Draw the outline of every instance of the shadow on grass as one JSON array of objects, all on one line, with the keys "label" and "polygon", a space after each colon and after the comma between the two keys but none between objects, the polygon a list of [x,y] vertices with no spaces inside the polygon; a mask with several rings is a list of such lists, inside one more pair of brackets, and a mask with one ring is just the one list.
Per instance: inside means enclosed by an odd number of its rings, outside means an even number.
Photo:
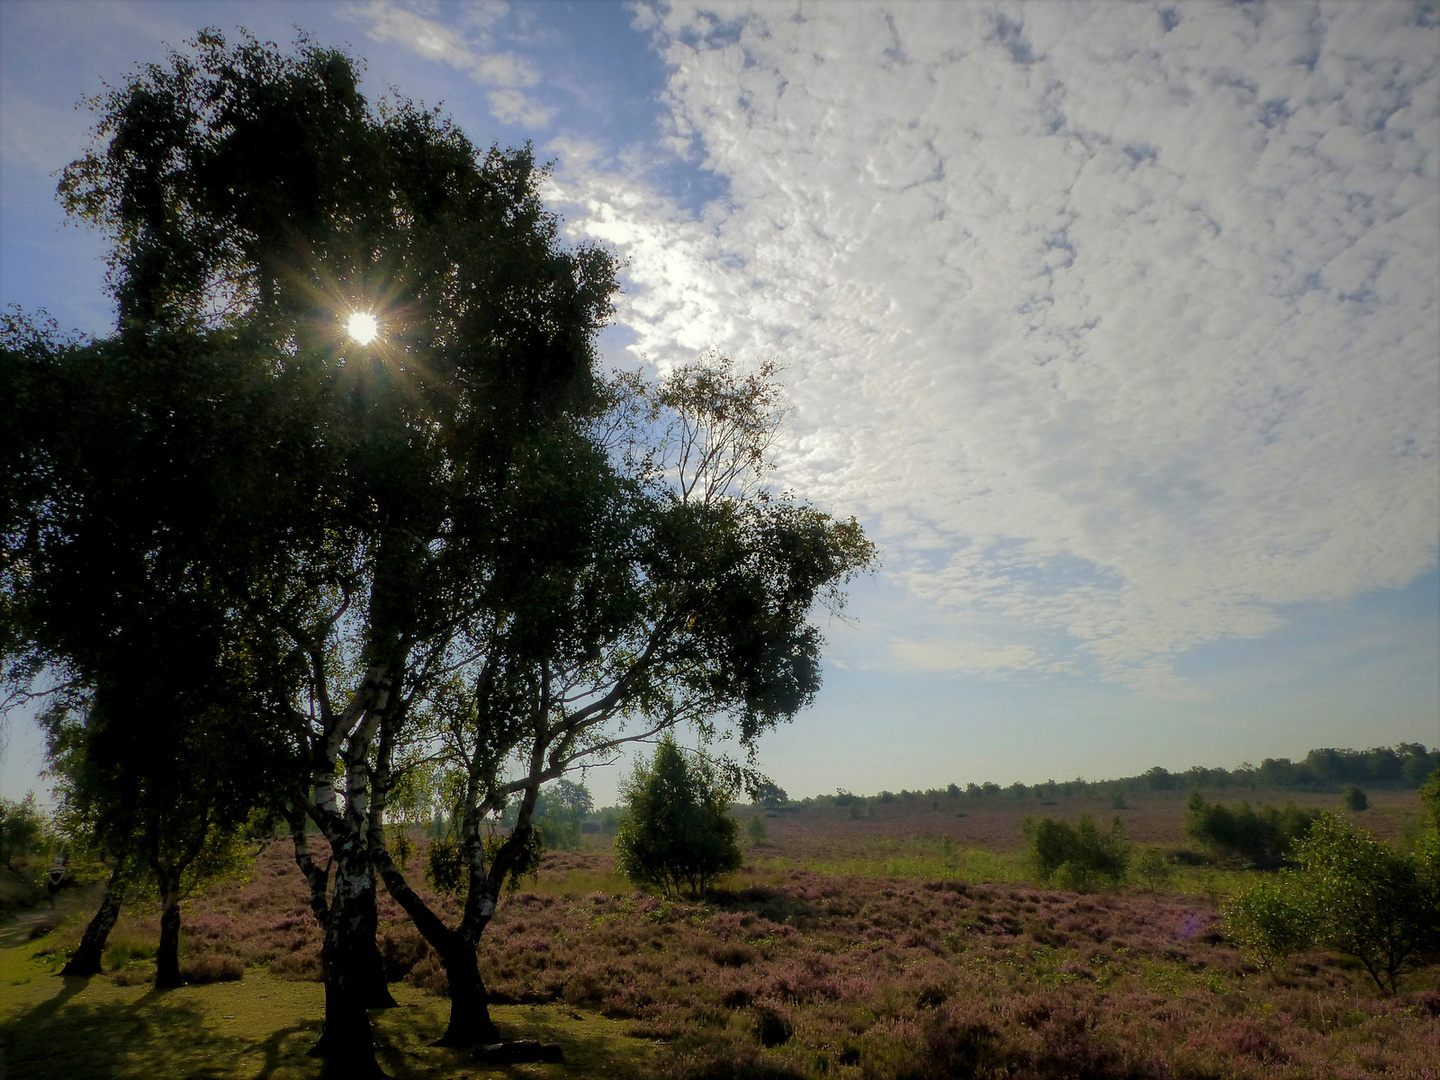
[{"label": "shadow on grass", "polygon": [[628,1025],[594,1015],[583,1015],[563,1007],[510,1005],[492,1007],[492,1017],[506,1040],[527,1040],[561,1047],[564,1057],[560,1063],[476,1064],[472,1051],[431,1045],[444,1031],[449,1002],[433,997],[413,1006],[372,1014],[378,1059],[390,1077],[440,1080],[463,1076],[547,1080],[606,1078],[637,1080],[654,1074],[655,1048],[651,1042],[628,1035]]},{"label": "shadow on grass", "polygon": [[[59,984],[43,991],[51,995],[22,1010],[12,1008],[0,1028],[4,1075],[31,1080],[319,1080],[325,1063],[308,1055],[320,1033],[320,1018],[288,1009],[256,1014],[254,999],[187,1000],[180,992],[149,990],[139,997],[102,977],[40,976]],[[389,1076],[398,1080],[451,1080],[460,1076],[550,1080],[599,1077],[638,1078],[653,1073],[654,1047],[629,1035],[624,1024],[555,1007],[502,1006],[495,1009],[495,1019],[508,1039],[530,1039],[563,1047],[563,1063],[481,1067],[467,1051],[430,1046],[444,1030],[449,1002],[403,988],[404,1008],[371,1012],[378,1061]],[[261,975],[251,988],[261,997],[276,990]],[[226,1029],[238,1011],[244,1030]]]},{"label": "shadow on grass", "polygon": [[710,903],[718,909],[726,912],[755,914],[777,923],[810,918],[816,914],[812,906],[788,894],[784,890],[762,885],[758,885],[740,890],[718,890],[709,897]]},{"label": "shadow on grass", "polygon": [[15,1014],[0,1030],[4,1041],[7,1067],[14,1075],[46,1080],[97,1080],[125,1074],[127,1063],[139,1067],[147,1080],[214,1077],[224,1074],[210,1067],[213,1061],[244,1052],[243,1044],[207,1029],[199,1009],[166,1001],[166,995],[153,991],[132,1002],[75,1003],[71,1000],[87,986],[91,977],[65,977],[62,991],[25,1012]]}]

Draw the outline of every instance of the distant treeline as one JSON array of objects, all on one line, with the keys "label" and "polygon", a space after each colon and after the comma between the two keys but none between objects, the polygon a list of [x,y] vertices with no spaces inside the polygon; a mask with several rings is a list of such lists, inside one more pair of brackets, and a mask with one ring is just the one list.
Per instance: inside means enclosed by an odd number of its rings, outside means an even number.
[{"label": "distant treeline", "polygon": [[[992,782],[968,784],[963,788],[953,783],[944,789],[884,791],[871,798],[882,803],[904,800],[997,796],[1046,799],[1064,796],[1089,795],[1121,800],[1127,795],[1151,791],[1217,789],[1292,788],[1302,790],[1330,790],[1351,784],[1374,787],[1417,788],[1440,766],[1440,749],[1429,749],[1420,743],[1400,743],[1393,747],[1377,747],[1366,750],[1324,748],[1311,750],[1301,761],[1268,757],[1257,766],[1246,762],[1236,768],[1194,766],[1182,772],[1172,772],[1158,765],[1138,775],[1103,781],[1050,781],[1032,785],[1016,782],[1004,787]],[[803,804],[845,806],[867,801],[867,797],[844,791],[803,800]],[[787,802],[783,790],[771,787],[759,801],[775,806]]]}]

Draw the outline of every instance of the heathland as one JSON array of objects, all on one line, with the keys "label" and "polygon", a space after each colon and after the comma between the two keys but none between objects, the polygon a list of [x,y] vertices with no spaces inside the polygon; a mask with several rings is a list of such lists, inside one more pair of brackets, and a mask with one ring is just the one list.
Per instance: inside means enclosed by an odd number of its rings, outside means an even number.
[{"label": "heathland", "polygon": [[[647,895],[617,875],[602,812],[577,850],[554,852],[504,900],[482,947],[482,969],[504,1034],[561,1046],[563,1062],[487,1067],[461,1051],[429,1046],[445,1027],[445,972],[400,908],[382,895],[380,941],[399,1008],[373,1012],[381,1064],[394,1076],[755,1078],[1144,1077],[1432,1077],[1440,1054],[1440,969],[1414,972],[1396,996],[1382,997],[1352,959],[1311,951],[1262,971],[1227,940],[1218,910],[1257,873],[1209,862],[1184,832],[1187,790],[1163,785],[1122,791],[1085,786],[840,795],[737,809],[746,837],[745,866],[705,902]],[[18,1077],[307,1077],[320,1075],[320,1063],[307,1055],[323,1020],[319,930],[288,839],[261,844],[247,879],[218,886],[186,902],[182,959],[190,984],[164,993],[152,988],[158,912],[141,904],[128,907],[112,935],[104,974],[87,980],[55,974],[94,905],[94,887],[63,894],[53,914],[42,907],[0,938],[0,987],[6,1075]],[[1140,852],[1156,852],[1123,884],[1091,894],[1042,887],[1026,859],[1021,823],[1028,815],[1073,818],[1121,819],[1124,836]],[[1371,787],[1368,808],[1348,815],[1357,826],[1402,846],[1420,830],[1420,803],[1412,787]],[[1339,811],[1342,792],[1255,787],[1206,791],[1208,797]],[[427,839],[416,828],[412,860],[423,859]]]}]

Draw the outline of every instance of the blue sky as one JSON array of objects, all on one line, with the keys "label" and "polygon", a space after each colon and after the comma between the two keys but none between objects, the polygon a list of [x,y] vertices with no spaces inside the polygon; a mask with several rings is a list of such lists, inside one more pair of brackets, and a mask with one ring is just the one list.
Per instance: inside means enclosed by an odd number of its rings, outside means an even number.
[{"label": "blue sky", "polygon": [[[549,197],[572,238],[607,242],[628,260],[625,291],[603,343],[611,364],[659,370],[714,347],[747,364],[780,360],[792,408],[778,451],[781,483],[839,515],[856,515],[883,549],[883,572],[855,586],[847,621],[828,624],[827,684],[815,706],[763,743],[762,763],[791,794],[1110,775],[1302,754],[1311,747],[1440,742],[1440,20],[1436,4],[778,3],[223,3],[6,0],[0,7],[0,303],[47,309],[63,324],[102,334],[111,326],[97,237],[61,222],[53,174],[84,147],[90,116],[74,104],[208,25],[289,43],[295,26],[364,58],[372,99],[389,88],[446,109],[478,145],[529,140],[555,165]],[[36,738],[17,718],[0,782],[11,797],[35,782]],[[614,779],[590,777],[603,802]]]}]

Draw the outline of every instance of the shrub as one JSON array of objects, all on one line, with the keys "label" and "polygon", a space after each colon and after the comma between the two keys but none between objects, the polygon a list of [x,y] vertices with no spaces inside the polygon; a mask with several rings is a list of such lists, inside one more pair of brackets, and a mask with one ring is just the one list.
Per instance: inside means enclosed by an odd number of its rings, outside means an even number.
[{"label": "shrub", "polygon": [[32,792],[19,802],[0,798],[0,863],[13,872],[18,872],[13,862],[17,858],[39,852],[42,848],[46,839],[46,828],[44,820],[36,809],[35,797]]},{"label": "shrub", "polygon": [[1269,969],[1286,956],[1309,947],[1313,942],[1313,911],[1305,892],[1290,872],[1283,872],[1279,878],[1261,881],[1235,898],[1223,911],[1227,936],[1263,968]]},{"label": "shrub", "polygon": [[1113,819],[1109,831],[1102,833],[1089,815],[1081,814],[1075,824],[1047,817],[1038,820],[1027,818],[1021,827],[1030,845],[1031,859],[1040,878],[1047,882],[1054,881],[1062,887],[1079,891],[1090,891],[1101,878],[1116,884],[1125,877],[1131,851],[1123,839],[1120,819]]},{"label": "shrub", "polygon": [[1396,993],[1399,975],[1440,954],[1440,844],[1429,842],[1413,855],[1400,852],[1366,832],[1356,830],[1342,818],[1324,814],[1314,825],[1296,852],[1304,868],[1303,887],[1313,907],[1316,941],[1323,947],[1357,957],[1383,994]]},{"label": "shrub", "polygon": [[765,818],[759,814],[751,817],[747,823],[746,830],[752,845],[758,846],[764,844],[768,838],[768,828]]},{"label": "shrub", "polygon": [[783,1045],[791,1040],[794,1034],[794,1027],[787,1015],[772,1007],[762,1006],[756,1009],[754,1029],[757,1040],[764,1047],[771,1048]]},{"label": "shrub", "polygon": [[414,845],[408,834],[408,827],[404,824],[393,824],[386,827],[386,847],[396,863],[403,871],[406,867],[409,857],[414,853]]},{"label": "shrub", "polygon": [[1241,861],[1258,869],[1276,869],[1288,861],[1294,846],[1319,815],[1318,811],[1304,810],[1288,802],[1282,812],[1267,806],[1257,811],[1246,802],[1230,805],[1209,802],[1196,790],[1187,801],[1186,834],[1217,856]]},{"label": "shrub", "polygon": [[1345,789],[1343,797],[1343,803],[1346,810],[1354,812],[1368,810],[1368,796],[1358,785],[1350,784]]},{"label": "shrub", "polygon": [[1158,890],[1168,885],[1173,877],[1173,869],[1169,860],[1162,849],[1151,845],[1142,850],[1132,867],[1132,873],[1135,878],[1151,890]]},{"label": "shrub", "polygon": [[671,737],[661,740],[650,763],[637,763],[632,778],[622,786],[622,795],[629,811],[616,836],[617,864],[622,873],[639,884],[659,886],[668,897],[686,887],[694,896],[710,892],[716,879],[739,868],[743,858],[737,841],[738,825],[729,814],[730,792],[711,763],[701,756],[686,757]]},{"label": "shrub", "polygon": [[449,836],[432,839],[426,851],[425,875],[428,882],[435,891],[448,894],[458,894],[467,880],[466,875],[467,870],[461,845]]},{"label": "shrub", "polygon": [[1256,885],[1236,898],[1225,910],[1227,926],[1236,943],[1267,966],[1284,956],[1307,947],[1319,947],[1355,957],[1385,996],[1396,993],[1401,975],[1440,955],[1440,839],[1428,838],[1416,854],[1403,853],[1333,815],[1321,815],[1295,852],[1302,869]]},{"label": "shrub", "polygon": [[240,981],[244,974],[244,965],[237,957],[208,953],[190,959],[182,964],[180,969],[182,981],[189,984],[204,984],[227,981]]},{"label": "shrub", "polygon": [[1437,768],[1420,788],[1419,793],[1426,821],[1433,833],[1440,834],[1440,768]]}]

